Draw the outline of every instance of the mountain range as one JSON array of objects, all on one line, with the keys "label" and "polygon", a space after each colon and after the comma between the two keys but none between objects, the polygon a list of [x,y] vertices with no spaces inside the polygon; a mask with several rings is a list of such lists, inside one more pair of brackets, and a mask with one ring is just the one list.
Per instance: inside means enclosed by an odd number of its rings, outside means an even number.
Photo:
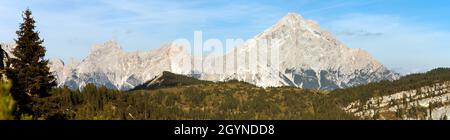
[{"label": "mountain range", "polygon": [[[261,33],[248,40],[242,45],[235,48],[224,55],[218,56],[199,57],[191,54],[191,50],[186,46],[175,43],[166,44],[159,48],[146,52],[142,51],[130,52],[125,52],[116,41],[108,41],[100,45],[94,45],[87,57],[79,61],[74,61],[66,63],[59,59],[51,59],[49,68],[57,74],[58,86],[67,86],[73,89],[84,87],[87,83],[93,83],[99,86],[105,86],[111,89],[130,90],[162,75],[164,71],[190,76],[202,80],[215,82],[220,81],[237,80],[247,82],[260,87],[270,87],[291,86],[309,89],[330,90],[355,86],[383,80],[394,80],[400,78],[399,74],[389,70],[363,50],[349,48],[339,41],[330,33],[321,29],[316,21],[304,19],[300,14],[290,13]],[[258,56],[270,54],[276,49],[278,59],[276,63],[258,59],[254,62],[249,61],[249,54],[257,52]],[[277,39],[278,44],[266,43]],[[6,50],[11,50],[12,45],[8,45]],[[224,61],[234,57],[233,61]]]}]

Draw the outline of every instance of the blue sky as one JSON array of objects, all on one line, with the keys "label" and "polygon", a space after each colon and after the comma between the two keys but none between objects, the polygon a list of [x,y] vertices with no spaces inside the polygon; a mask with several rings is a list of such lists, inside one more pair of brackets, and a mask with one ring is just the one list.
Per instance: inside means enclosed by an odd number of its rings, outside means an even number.
[{"label": "blue sky", "polygon": [[421,0],[188,0],[63,0],[22,0],[18,1],[6,0],[0,0],[0,42],[12,42],[21,19],[21,13],[27,6],[32,10],[42,37],[48,50],[47,58],[61,58],[65,60],[73,57],[79,59],[87,56],[92,44],[100,44],[111,39],[119,42],[125,51],[145,51],[156,48],[163,44],[179,38],[193,39],[193,31],[199,30],[203,31],[204,39],[211,38],[225,39],[232,38],[248,39],[263,31],[289,12],[297,12],[306,18],[318,21],[321,27],[335,34],[337,38],[352,48],[362,48],[366,50],[382,63],[388,67],[402,73],[426,71],[436,67],[450,67],[450,17],[448,8],[450,1],[436,0],[429,1]]}]

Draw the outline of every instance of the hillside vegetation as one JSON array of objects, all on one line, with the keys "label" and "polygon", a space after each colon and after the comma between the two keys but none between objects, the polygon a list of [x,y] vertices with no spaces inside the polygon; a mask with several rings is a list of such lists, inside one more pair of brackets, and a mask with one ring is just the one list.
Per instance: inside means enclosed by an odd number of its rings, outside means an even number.
[{"label": "hillside vegetation", "polygon": [[162,75],[146,82],[143,84],[137,86],[131,91],[136,90],[147,90],[163,88],[174,87],[188,85],[204,84],[209,83],[213,83],[209,81],[198,80],[192,77],[185,76],[177,74],[172,73],[170,72],[164,71]]},{"label": "hillside vegetation", "polygon": [[[148,83],[135,90],[127,91],[110,90],[105,87],[97,87],[91,83],[79,91],[73,91],[66,88],[61,88],[53,90],[50,97],[34,99],[33,111],[40,119],[113,120],[119,120],[123,119],[130,120],[187,120],[198,119],[202,120],[215,119],[225,120],[232,119],[245,120],[266,119],[270,120],[275,119],[287,120],[310,119],[399,119],[437,119],[428,114],[433,113],[430,107],[443,107],[447,104],[438,104],[434,102],[425,102],[429,99],[436,98],[443,100],[440,96],[449,94],[446,88],[437,88],[432,85],[440,86],[450,80],[450,69],[441,68],[426,73],[409,75],[395,81],[383,81],[362,86],[336,90],[329,92],[302,89],[290,87],[262,88],[246,83],[237,81],[220,82],[216,83],[201,81],[196,81],[181,75],[172,74],[167,72],[159,78],[158,86]],[[437,92],[414,92],[410,95],[410,90],[439,91]],[[419,101],[426,103],[427,107],[419,106]],[[403,97],[406,92],[407,96]]]},{"label": "hillside vegetation", "polygon": [[[141,120],[145,119],[158,120],[187,120],[198,119],[202,120],[213,119],[230,119],[249,120],[262,119],[266,120],[279,119],[357,119],[341,109],[334,103],[329,101],[328,95],[319,91],[307,90],[296,88],[287,87],[275,88],[260,88],[247,83],[235,81],[216,83],[209,82],[201,83],[190,81],[191,85],[179,85],[175,87],[171,87],[167,85],[160,85],[164,88],[149,90],[136,90],[125,92],[114,90],[110,90],[104,87],[97,88],[92,84],[90,84],[80,91],[72,91],[67,88],[56,89],[52,92],[52,96],[45,98],[40,98],[35,101],[34,113],[42,119],[69,119],[84,120],[88,119],[113,120]],[[179,77],[172,77],[181,75],[166,74],[161,79],[171,78],[182,79],[186,79]],[[173,82],[167,82],[172,86]],[[181,80],[180,83],[187,83]]]}]

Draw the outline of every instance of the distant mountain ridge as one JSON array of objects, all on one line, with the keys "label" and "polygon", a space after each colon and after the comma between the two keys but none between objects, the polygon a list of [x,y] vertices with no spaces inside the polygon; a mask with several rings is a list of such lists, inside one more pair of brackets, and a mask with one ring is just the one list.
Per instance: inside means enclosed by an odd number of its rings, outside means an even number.
[{"label": "distant mountain ridge", "polygon": [[[253,84],[260,87],[267,87],[290,86],[311,89],[330,90],[349,87],[384,80],[394,80],[399,78],[399,74],[391,71],[374,59],[365,51],[361,49],[350,49],[336,39],[332,34],[321,29],[315,21],[304,19],[300,14],[290,13],[274,25],[223,56],[209,57],[202,60],[191,55],[187,47],[179,44],[166,44],[160,48],[145,52],[124,52],[116,41],[109,41],[101,45],[95,45],[86,58],[79,62],[65,63],[59,59],[51,60],[51,70],[55,71],[60,86],[64,85],[73,88],[80,88],[89,83],[93,83],[97,85],[103,85],[111,89],[130,90],[160,75],[165,71],[191,76],[201,80],[212,81],[224,81],[235,79]],[[254,52],[265,54],[274,49],[279,49],[279,67],[275,68],[275,65],[258,62],[253,63],[254,67],[249,68],[246,54]],[[221,58],[236,58],[236,62],[232,61],[221,66]],[[280,44],[276,48],[273,44],[261,43],[272,40],[279,40]],[[216,71],[219,65],[224,68],[223,72]]]}]

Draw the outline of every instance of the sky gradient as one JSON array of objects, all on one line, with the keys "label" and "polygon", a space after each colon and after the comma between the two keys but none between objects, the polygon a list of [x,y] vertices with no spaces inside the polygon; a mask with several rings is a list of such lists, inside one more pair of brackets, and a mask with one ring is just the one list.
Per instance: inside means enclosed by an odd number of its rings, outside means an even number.
[{"label": "sky gradient", "polygon": [[121,0],[91,0],[87,1],[75,0],[24,0],[18,1],[0,0],[0,42],[12,42],[16,37],[15,33],[21,21],[21,12],[28,7],[32,10],[36,21],[38,29],[45,40],[44,44],[47,48],[47,58],[61,58],[65,60],[72,58],[81,59],[88,55],[89,50],[93,44],[101,44],[108,40],[117,40],[125,51],[147,51],[158,47],[162,44],[167,43],[179,38],[192,39],[194,31],[203,31],[203,38],[232,39],[248,39],[265,30],[289,12],[296,12],[308,19],[318,21],[322,28],[331,32],[350,48],[361,48],[366,50],[374,57],[389,68],[401,73],[422,72],[438,67],[450,67],[450,9],[449,11],[450,1],[434,0],[430,1],[420,0],[262,0]]}]

